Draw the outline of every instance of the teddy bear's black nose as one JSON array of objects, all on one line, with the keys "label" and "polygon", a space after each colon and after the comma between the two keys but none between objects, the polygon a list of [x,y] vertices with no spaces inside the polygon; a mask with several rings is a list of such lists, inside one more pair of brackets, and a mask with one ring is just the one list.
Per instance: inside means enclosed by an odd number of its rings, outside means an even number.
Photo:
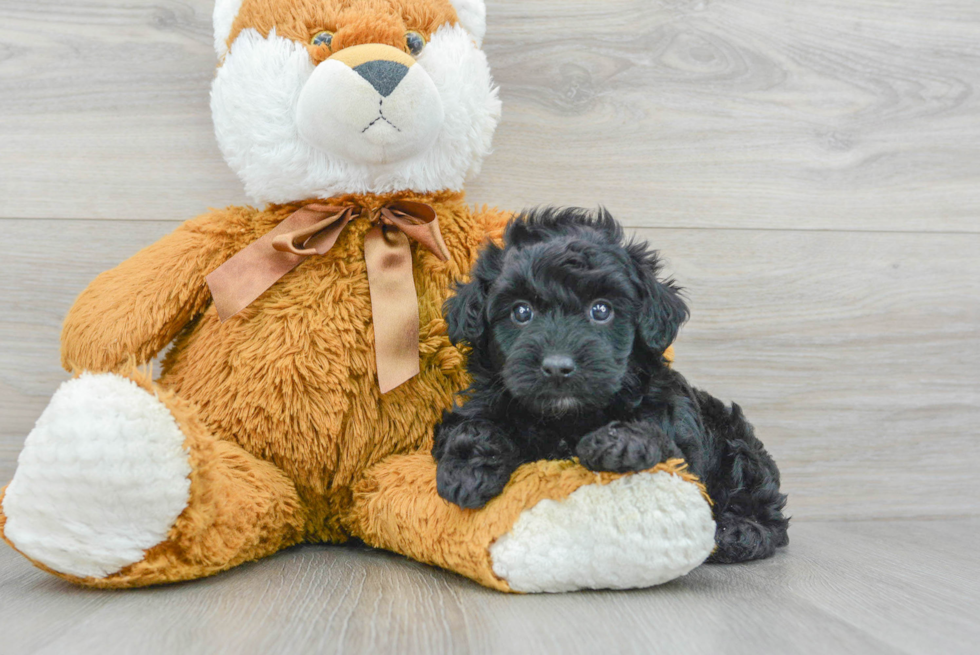
[{"label": "teddy bear's black nose", "polygon": [[548,355],[542,362],[541,369],[546,377],[557,381],[571,377],[575,373],[576,367],[574,360],[570,357],[566,355]]},{"label": "teddy bear's black nose", "polygon": [[381,59],[365,62],[352,69],[367,81],[384,97],[389,96],[397,87],[408,72],[408,67],[397,62]]}]

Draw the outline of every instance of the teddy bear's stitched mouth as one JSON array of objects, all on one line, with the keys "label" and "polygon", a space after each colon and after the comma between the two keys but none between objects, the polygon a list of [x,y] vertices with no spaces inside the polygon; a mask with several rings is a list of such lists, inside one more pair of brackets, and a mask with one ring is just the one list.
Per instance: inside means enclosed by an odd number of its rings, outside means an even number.
[{"label": "teddy bear's stitched mouth", "polygon": [[398,132],[402,132],[402,130],[396,125],[386,118],[383,114],[379,114],[379,116],[372,121],[363,129],[361,133],[365,133],[379,121],[383,121],[387,123]]},{"label": "teddy bear's stitched mouth", "polygon": [[366,126],[360,133],[364,134],[379,121],[383,121],[387,123],[398,132],[403,132],[400,128],[383,115],[383,105],[384,99],[382,98],[379,102],[379,115]]}]

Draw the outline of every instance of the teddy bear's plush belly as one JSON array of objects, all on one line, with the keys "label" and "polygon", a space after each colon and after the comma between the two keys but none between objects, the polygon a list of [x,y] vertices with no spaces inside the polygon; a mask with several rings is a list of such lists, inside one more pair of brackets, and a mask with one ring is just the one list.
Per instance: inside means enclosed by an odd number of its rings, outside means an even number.
[{"label": "teddy bear's plush belly", "polygon": [[464,383],[462,358],[440,331],[439,307],[447,293],[449,278],[426,279],[417,275],[422,329],[422,374],[382,397],[376,381],[368,283],[359,250],[338,242],[338,252],[305,261],[239,315],[221,325],[213,307],[179,336],[165,361],[161,383],[199,406],[204,420],[216,437],[234,441],[256,456],[276,464],[294,480],[314,519],[311,530],[331,539],[341,537],[342,527],[337,521],[350,500],[350,488],[367,467],[389,455],[428,446],[434,424]]}]

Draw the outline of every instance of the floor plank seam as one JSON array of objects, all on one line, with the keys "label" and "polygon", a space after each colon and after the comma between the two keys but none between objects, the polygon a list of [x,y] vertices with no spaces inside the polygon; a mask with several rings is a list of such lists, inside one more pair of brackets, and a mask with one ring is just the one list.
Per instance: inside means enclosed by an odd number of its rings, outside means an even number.
[{"label": "floor plank seam", "polygon": [[[733,232],[763,232],[799,234],[804,233],[861,234],[907,235],[914,236],[950,235],[957,236],[980,236],[980,230],[897,230],[838,228],[805,228],[749,227],[725,226],[693,226],[660,224],[656,225],[642,225],[621,221],[626,230],[651,230]],[[194,217],[168,219],[131,217],[121,218],[65,217],[20,217],[0,216],[0,221],[52,221],[103,222],[107,223],[118,222],[157,224],[173,224],[178,225]],[[206,207],[201,213],[209,211]],[[980,215],[976,218],[980,223]]]}]

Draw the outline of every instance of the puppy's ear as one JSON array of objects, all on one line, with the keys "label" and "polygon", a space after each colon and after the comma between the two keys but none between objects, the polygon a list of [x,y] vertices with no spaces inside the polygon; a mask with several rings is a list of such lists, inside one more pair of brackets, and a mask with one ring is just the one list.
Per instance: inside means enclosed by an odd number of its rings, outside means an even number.
[{"label": "puppy's ear", "polygon": [[680,294],[681,290],[671,279],[661,280],[660,275],[662,265],[656,251],[650,251],[645,243],[630,243],[627,249],[636,267],[638,284],[641,300],[637,321],[638,335],[647,347],[654,353],[661,354],[675,341],[680,328],[689,316],[689,309]]},{"label": "puppy's ear", "polygon": [[454,295],[448,299],[444,305],[443,310],[447,324],[447,330],[450,341],[454,346],[466,342],[472,345],[478,345],[481,341],[486,328],[485,308],[486,296],[486,290],[480,280],[474,279],[465,284],[456,285]]},{"label": "puppy's ear", "polygon": [[488,327],[487,306],[487,299],[490,288],[500,272],[503,258],[503,251],[494,244],[489,244],[480,255],[472,271],[471,280],[464,284],[456,284],[454,295],[449,298],[442,309],[446,319],[449,339],[455,345],[466,342],[475,347],[480,347]]}]

